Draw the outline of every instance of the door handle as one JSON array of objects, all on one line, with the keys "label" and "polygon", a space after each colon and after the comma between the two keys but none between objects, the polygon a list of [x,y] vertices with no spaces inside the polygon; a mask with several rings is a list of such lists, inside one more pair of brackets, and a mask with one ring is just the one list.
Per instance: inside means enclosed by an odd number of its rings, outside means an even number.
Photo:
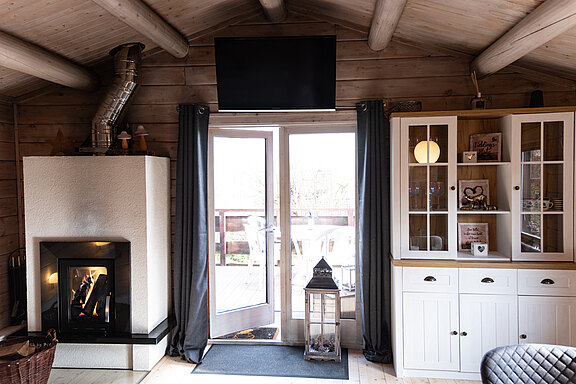
[{"label": "door handle", "polygon": [[521,334],[520,337],[520,339],[527,339],[527,335],[525,334]]},{"label": "door handle", "polygon": [[467,336],[467,332],[463,331],[463,333],[462,331],[460,335],[463,336]]},{"label": "door handle", "polygon": [[432,276],[428,276],[424,278],[424,281],[428,282],[432,282],[436,281],[436,278]]},{"label": "door handle", "polygon": [[482,279],[481,282],[482,283],[494,283],[494,280],[493,279],[489,277],[486,277]]}]

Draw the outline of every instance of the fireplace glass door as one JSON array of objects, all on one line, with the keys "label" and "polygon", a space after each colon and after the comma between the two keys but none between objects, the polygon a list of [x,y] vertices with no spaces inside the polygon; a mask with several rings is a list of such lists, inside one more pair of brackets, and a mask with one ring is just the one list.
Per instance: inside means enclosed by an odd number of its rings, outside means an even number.
[{"label": "fireplace glass door", "polygon": [[61,310],[60,317],[60,329],[74,331],[105,331],[113,329],[114,309],[114,260],[98,259],[64,259],[59,261],[60,277],[61,275],[59,290],[64,294],[60,295],[60,306]]}]

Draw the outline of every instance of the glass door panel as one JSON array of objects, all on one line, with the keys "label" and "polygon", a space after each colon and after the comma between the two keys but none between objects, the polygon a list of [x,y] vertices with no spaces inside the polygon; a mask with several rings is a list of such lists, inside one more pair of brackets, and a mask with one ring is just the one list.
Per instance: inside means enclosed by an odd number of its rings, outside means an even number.
[{"label": "glass door panel", "polygon": [[[408,207],[409,211],[408,220],[408,251],[413,252],[448,251],[448,213],[449,209],[448,196],[449,180],[448,151],[448,124],[415,124],[408,126],[409,139],[408,154]],[[414,252],[413,257],[421,257]]]},{"label": "glass door panel", "polygon": [[550,255],[564,253],[564,239],[565,217],[564,204],[566,168],[569,164],[565,164],[565,146],[566,134],[564,121],[553,121],[523,122],[520,125],[521,141],[520,145],[521,153],[521,194],[520,209],[521,217],[520,252],[527,254],[531,253],[536,254],[527,258],[538,259],[540,253],[543,260],[549,258],[555,259],[565,257],[561,255]]},{"label": "glass door panel", "polygon": [[560,253],[564,252],[563,241],[564,243],[563,234],[563,219],[562,215],[554,214],[544,214],[543,217],[542,231],[543,243],[543,251],[547,253]]},{"label": "glass door panel", "polygon": [[409,183],[408,187],[409,189],[408,193],[409,199],[409,211],[423,211],[427,210],[427,197],[426,193],[427,177],[427,169],[424,167],[410,167],[409,172]]},{"label": "glass door panel", "polygon": [[540,161],[541,137],[541,123],[523,123],[521,127],[521,149],[522,161]]},{"label": "glass door panel", "polygon": [[430,166],[429,198],[430,203],[429,206],[431,211],[448,211],[447,193],[446,193],[448,174],[448,166]]},{"label": "glass door panel", "polygon": [[559,212],[563,211],[563,193],[564,187],[563,182],[564,168],[562,164],[546,164],[543,166],[542,191],[542,207],[544,211],[555,212]]},{"label": "glass door panel", "polygon": [[430,214],[430,251],[447,251],[448,227],[448,214]]},{"label": "glass door panel", "polygon": [[409,155],[409,163],[427,162],[427,145],[421,151],[422,144],[418,149],[418,153],[422,153],[422,155],[419,155],[417,161],[415,154],[416,146],[422,141],[427,139],[427,125],[415,125],[409,127],[409,148],[410,146]]},{"label": "glass door panel", "polygon": [[[266,199],[265,138],[241,138],[215,137],[213,143],[214,165],[214,184],[215,232],[220,238],[215,255],[216,268],[215,279],[217,284],[216,295],[216,312],[220,313],[265,303],[267,298],[266,289]],[[234,289],[225,289],[224,284],[234,282]]]},{"label": "glass door panel", "polygon": [[521,214],[521,252],[538,252],[542,249],[541,244],[541,216],[532,214]]},{"label": "glass door panel", "polygon": [[409,249],[412,251],[428,251],[429,249],[428,245],[427,226],[427,214],[409,214],[409,233],[410,245]]},{"label": "glass door panel", "polygon": [[355,273],[356,267],[356,223],[355,132],[327,133],[311,133],[291,133],[288,138],[290,198],[290,232],[291,319],[304,319],[304,288],[311,278],[314,267],[323,257],[332,269],[332,274],[341,288],[342,319],[354,319],[356,315]]},{"label": "glass door panel", "polygon": [[[430,125],[430,134],[429,139],[437,145],[439,153],[438,157],[437,162],[442,163],[448,163],[448,125]],[[434,146],[434,144],[431,145]]]},{"label": "glass door panel", "polygon": [[521,206],[521,212],[540,212],[539,200],[541,192],[540,176],[541,164],[524,164],[522,167]]},{"label": "glass door panel", "polygon": [[214,338],[229,333],[270,324],[274,322],[273,261],[273,195],[272,132],[266,132],[239,130],[212,130],[211,135],[211,184],[210,188],[212,216],[210,220],[212,229],[210,252],[210,336]]},{"label": "glass door panel", "polygon": [[544,130],[543,134],[544,138],[544,161],[563,161],[564,151],[564,137],[563,133],[564,131],[563,122],[544,122]]}]

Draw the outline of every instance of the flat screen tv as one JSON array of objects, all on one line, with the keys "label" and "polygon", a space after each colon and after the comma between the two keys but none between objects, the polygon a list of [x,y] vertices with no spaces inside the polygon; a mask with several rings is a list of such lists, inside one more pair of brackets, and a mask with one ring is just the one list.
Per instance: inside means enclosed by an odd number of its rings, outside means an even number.
[{"label": "flat screen tv", "polygon": [[336,50],[336,36],[307,36],[305,37],[281,37],[215,38],[215,52],[219,111],[258,111],[335,110]]}]

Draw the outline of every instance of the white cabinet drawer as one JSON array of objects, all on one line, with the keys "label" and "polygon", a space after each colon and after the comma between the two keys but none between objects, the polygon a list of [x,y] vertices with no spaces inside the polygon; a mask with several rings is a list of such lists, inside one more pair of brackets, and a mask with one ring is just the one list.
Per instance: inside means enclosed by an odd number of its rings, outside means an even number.
[{"label": "white cabinet drawer", "polygon": [[403,267],[403,291],[420,292],[455,293],[458,293],[458,269],[454,268],[437,268],[415,267]]},{"label": "white cabinet drawer", "polygon": [[520,269],[518,272],[518,293],[521,295],[535,295],[558,296],[576,296],[576,270],[526,270]]},{"label": "white cabinet drawer", "polygon": [[517,294],[517,270],[513,269],[506,269],[486,268],[482,269],[472,268],[461,268],[459,271],[460,293],[483,294]]}]

